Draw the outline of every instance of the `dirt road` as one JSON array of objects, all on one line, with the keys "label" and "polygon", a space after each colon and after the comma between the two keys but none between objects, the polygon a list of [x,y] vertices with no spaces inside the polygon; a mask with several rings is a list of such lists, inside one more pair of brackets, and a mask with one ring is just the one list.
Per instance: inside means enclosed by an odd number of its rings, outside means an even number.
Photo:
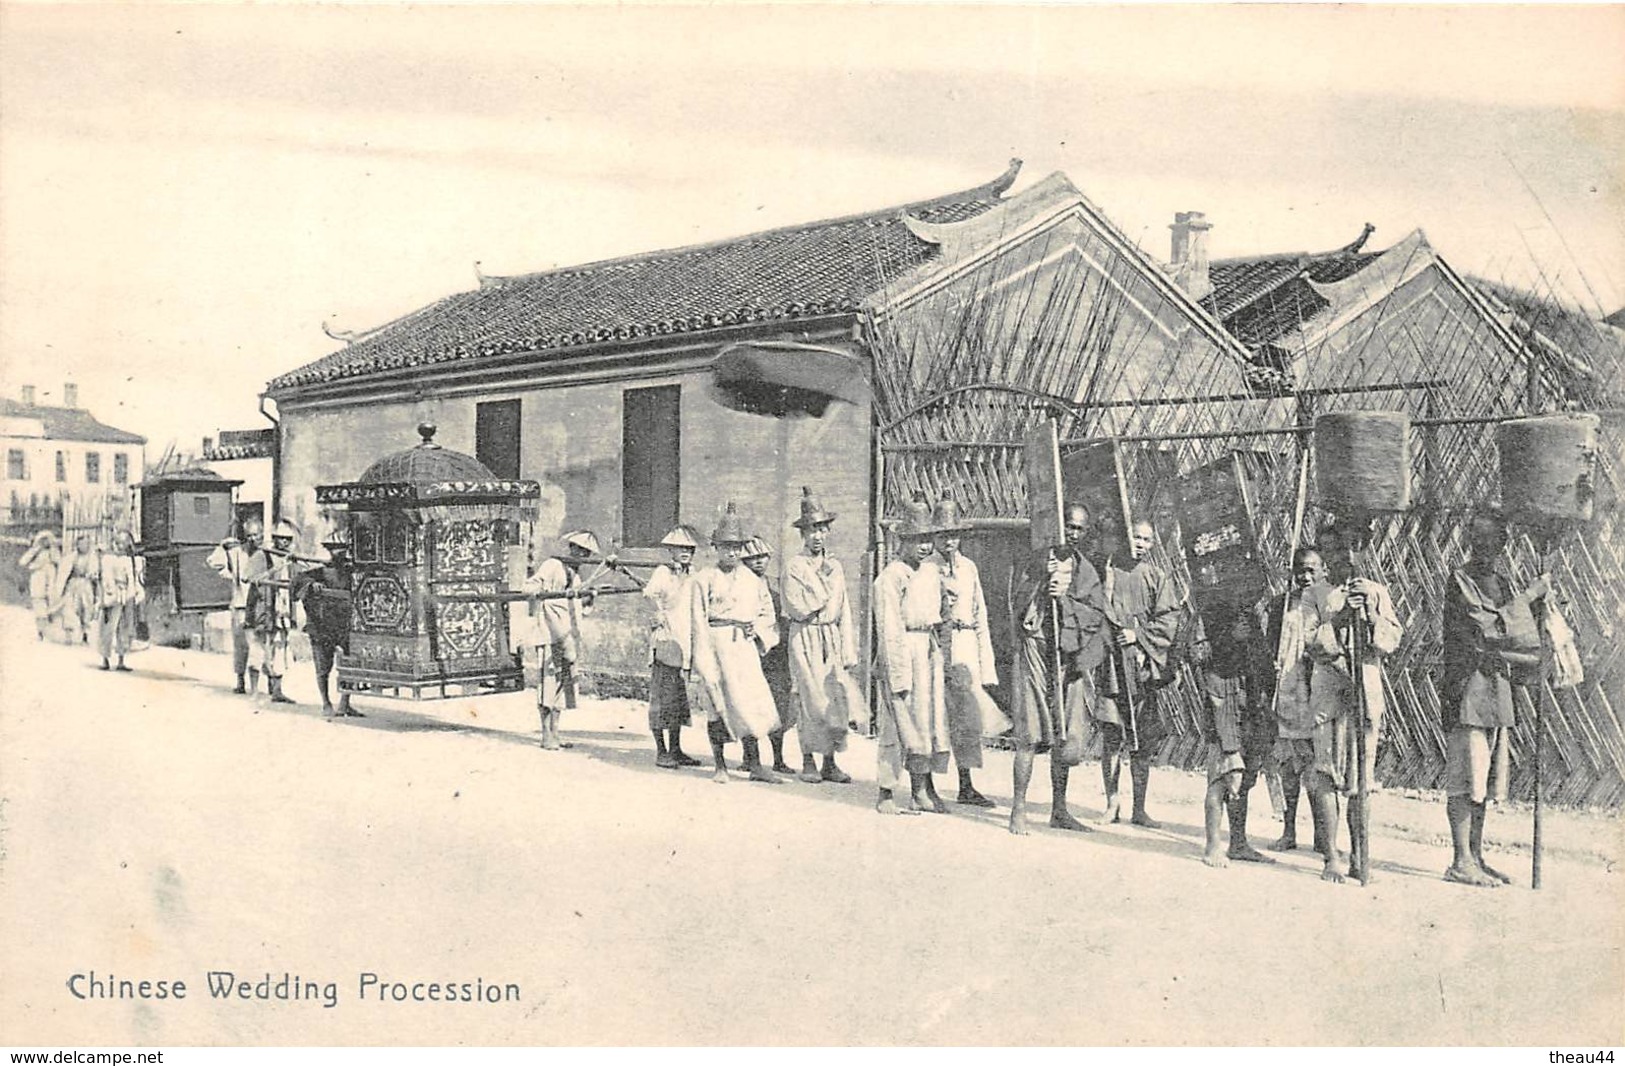
[{"label": "dirt road", "polygon": [[[36,643],[24,612],[0,610],[0,923],[3,1041],[16,1044],[645,1043],[1513,1044],[1554,1046],[1621,1043],[1625,929],[1618,818],[1554,815],[1545,889],[1528,890],[1524,814],[1493,812],[1490,829],[1521,886],[1485,892],[1445,884],[1442,805],[1386,793],[1375,798],[1377,878],[1369,888],[1324,885],[1305,851],[1272,866],[1211,870],[1199,863],[1201,780],[1165,771],[1153,777],[1153,807],[1166,831],[1113,827],[1080,838],[1039,829],[1023,840],[1005,832],[1010,760],[991,752],[978,784],[1001,803],[996,812],[886,819],[872,812],[873,745],[858,739],[843,762],[860,780],[849,787],[711,782],[704,772],[656,770],[639,705],[594,701],[564,722],[573,751],[539,751],[531,702],[524,695],[424,704],[362,702],[368,717],[329,724],[316,715],[308,664],[297,664],[289,690],[304,705],[286,709],[228,694],[229,666],[221,656],[157,649],[132,657],[136,674],[102,673],[81,650]],[[184,981],[185,999],[81,997],[96,979]],[[1089,764],[1075,774],[1074,809],[1099,810],[1099,773]],[[249,981],[248,998],[210,996],[210,971]],[[513,985],[518,1000],[465,1002],[457,991]],[[1261,787],[1255,795],[1255,838],[1276,830]],[[309,997],[274,998],[285,974]]]}]

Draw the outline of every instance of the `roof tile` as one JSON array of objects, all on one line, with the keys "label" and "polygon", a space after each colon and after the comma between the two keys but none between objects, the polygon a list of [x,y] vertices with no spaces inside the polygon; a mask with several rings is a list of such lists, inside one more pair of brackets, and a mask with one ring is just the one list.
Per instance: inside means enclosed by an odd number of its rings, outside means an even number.
[{"label": "roof tile", "polygon": [[936,223],[969,219],[993,207],[1015,178],[1015,167],[995,181],[961,193],[846,218],[810,223],[708,244],[513,277],[486,279],[478,290],[448,296],[365,335],[345,348],[270,381],[269,391],[289,391],[400,368],[520,352],[545,352],[598,342],[658,336],[751,323],[857,311],[863,300],[896,276],[934,257],[938,248],[915,237],[902,222],[904,214]]},{"label": "roof tile", "polygon": [[146,437],[103,424],[85,409],[31,405],[0,397],[0,415],[34,419],[41,421],[46,439],[118,444],[145,444]]}]

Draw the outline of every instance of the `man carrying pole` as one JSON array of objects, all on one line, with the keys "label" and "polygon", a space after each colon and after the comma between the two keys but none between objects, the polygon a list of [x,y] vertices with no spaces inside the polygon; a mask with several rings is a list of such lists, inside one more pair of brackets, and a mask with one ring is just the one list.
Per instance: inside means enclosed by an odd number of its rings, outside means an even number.
[{"label": "man carrying pole", "polygon": [[1015,694],[1013,792],[1010,832],[1019,836],[1028,833],[1025,801],[1035,755],[1048,753],[1052,785],[1051,828],[1078,832],[1088,831],[1068,810],[1067,795],[1070,768],[1082,761],[1087,739],[1087,723],[1094,696],[1095,674],[1104,658],[1106,600],[1099,575],[1083,549],[1092,526],[1089,510],[1079,503],[1064,508],[1064,545],[1044,550],[1035,559],[1011,601],[1018,606],[1017,688]]},{"label": "man carrying pole", "polygon": [[650,634],[649,726],[656,744],[656,766],[671,769],[698,766],[701,762],[681,750],[681,728],[690,722],[691,712],[686,679],[691,666],[692,649],[690,600],[693,580],[692,564],[700,541],[690,526],[677,525],[659,543],[669,551],[670,563],[655,568],[642,592],[654,604],[656,615]]},{"label": "man carrying pole", "polygon": [[1469,558],[1453,575],[1447,587],[1442,631],[1444,668],[1441,708],[1446,740],[1447,813],[1453,842],[1453,860],[1443,879],[1475,887],[1498,887],[1512,878],[1488,865],[1483,858],[1482,839],[1488,799],[1506,797],[1509,730],[1514,724],[1512,685],[1541,666],[1541,640],[1531,607],[1551,592],[1550,575],[1542,574],[1527,588],[1515,592],[1502,558],[1507,541],[1506,525],[1498,513],[1475,513],[1468,528]]},{"label": "man carrying pole", "polygon": [[595,535],[587,530],[574,530],[563,535],[567,556],[546,558],[524,584],[523,591],[537,598],[530,600],[530,657],[537,675],[537,703],[541,732],[540,746],[546,751],[570,747],[559,739],[558,724],[562,709],[575,709],[577,696],[575,668],[580,653],[580,617],[583,606],[591,607],[593,593],[581,591],[580,566],[600,553]]},{"label": "man carrying pole", "polygon": [[[1211,607],[1202,619],[1208,653],[1203,674],[1206,717],[1202,728],[1210,747],[1207,790],[1204,803],[1205,841],[1204,863],[1223,868],[1230,860],[1260,863],[1273,862],[1251,846],[1247,834],[1249,794],[1274,746],[1277,725],[1266,694],[1270,665],[1255,607],[1231,604]],[[1229,843],[1227,848],[1221,843],[1220,822],[1227,815],[1229,824]]]},{"label": "man carrying pole", "polygon": [[1092,712],[1103,731],[1102,773],[1107,805],[1099,820],[1103,824],[1118,822],[1120,816],[1119,785],[1123,750],[1128,750],[1133,794],[1132,824],[1148,828],[1161,828],[1145,809],[1150,763],[1167,732],[1157,705],[1156,690],[1172,681],[1169,653],[1178,630],[1180,603],[1170,577],[1147,558],[1156,536],[1151,523],[1142,519],[1131,524],[1127,569],[1121,568],[1123,561],[1117,534],[1103,537],[1103,578],[1110,629],[1107,654],[1100,670],[1100,697],[1092,703]]},{"label": "man carrying pole", "polygon": [[336,712],[330,696],[330,676],[341,651],[348,653],[352,603],[351,594],[353,570],[349,555],[349,541],[335,534],[322,544],[331,555],[327,563],[298,575],[294,578],[294,597],[304,609],[314,668],[324,718],[363,716],[352,708],[350,694],[342,690]]},{"label": "man carrying pole", "polygon": [[230,604],[234,672],[236,679],[235,694],[257,695],[259,671],[258,664],[250,662],[248,604],[252,582],[252,570],[260,550],[263,527],[257,519],[248,519],[241,524],[241,541],[229,537],[218,545],[207,558],[207,564],[230,582],[232,590]]},{"label": "man carrying pole", "polygon": [[297,532],[292,524],[284,520],[278,522],[272,531],[272,546],[257,553],[248,568],[251,587],[247,609],[251,660],[257,663],[266,676],[268,693],[272,703],[296,703],[283,692],[282,683],[289,661],[289,636],[295,625],[295,602],[292,595],[293,547]]},{"label": "man carrying pole", "polygon": [[[1273,761],[1279,773],[1283,792],[1283,831],[1281,837],[1268,846],[1270,850],[1289,851],[1297,849],[1297,810],[1305,786],[1313,787],[1314,756],[1313,751],[1314,711],[1310,704],[1310,681],[1314,662],[1308,657],[1307,638],[1318,628],[1328,587],[1324,578],[1324,561],[1314,548],[1300,548],[1293,554],[1293,586],[1270,603],[1268,610],[1268,646],[1274,651],[1273,694],[1277,733]],[[1310,791],[1314,850],[1327,857],[1326,833],[1335,823],[1335,794],[1330,797],[1334,805],[1332,815],[1324,818],[1314,791]]]},{"label": "man carrying pole", "polygon": [[[1381,660],[1396,650],[1404,634],[1387,587],[1378,581],[1358,576],[1355,558],[1363,530],[1333,525],[1322,532],[1319,546],[1332,586],[1325,597],[1321,624],[1310,638],[1309,649],[1315,665],[1311,680],[1311,702],[1315,709],[1315,768],[1337,791],[1349,796],[1347,817],[1350,834],[1350,869],[1363,883],[1369,882],[1369,783],[1374,776],[1377,743],[1385,704]],[[1328,829],[1329,842],[1335,850],[1337,830],[1335,822]]]}]

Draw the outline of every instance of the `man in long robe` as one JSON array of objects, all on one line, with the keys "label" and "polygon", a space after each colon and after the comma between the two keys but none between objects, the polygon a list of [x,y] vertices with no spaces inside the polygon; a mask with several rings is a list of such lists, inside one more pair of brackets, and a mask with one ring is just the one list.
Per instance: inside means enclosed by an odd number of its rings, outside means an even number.
[{"label": "man in long robe", "polygon": [[529,600],[528,655],[536,670],[537,706],[541,730],[540,746],[545,750],[557,750],[571,746],[559,738],[558,725],[562,709],[575,709],[577,697],[575,668],[580,652],[580,620],[583,606],[591,604],[591,594],[580,592],[580,566],[599,551],[598,539],[588,530],[576,530],[563,536],[567,557],[546,557],[524,584],[523,592],[539,598]]},{"label": "man in long robe", "polygon": [[[801,531],[805,552],[787,561],[784,582],[784,605],[789,624],[787,644],[797,711],[797,733],[802,755],[801,781],[847,784],[853,779],[836,764],[835,754],[846,749],[849,724],[866,705],[851,672],[860,664],[856,628],[849,602],[846,579],[840,562],[827,553],[828,539],[835,514],[824,510],[804,487],[799,518],[792,524]],[[822,770],[814,762],[815,756],[822,758]]]},{"label": "man in long robe", "polygon": [[773,588],[768,572],[773,553],[771,547],[761,537],[753,537],[742,549],[742,562],[760,579],[763,593],[769,598],[764,611],[771,612],[775,620],[775,628],[782,638],[762,654],[762,669],[772,695],[778,719],[777,727],[768,734],[773,754],[773,772],[783,774],[796,772],[784,761],[784,739],[787,732],[797,725],[797,714],[792,686],[788,644],[783,638],[786,632],[787,620],[779,592]]},{"label": "man in long robe", "polygon": [[650,635],[650,661],[649,726],[656,744],[656,765],[664,769],[699,766],[701,761],[685,753],[681,746],[681,728],[690,722],[691,712],[687,682],[692,654],[691,623],[692,563],[700,542],[689,526],[680,525],[668,532],[661,542],[670,554],[670,562],[654,569],[642,593],[656,608]]},{"label": "man in long robe", "polygon": [[1446,880],[1477,887],[1497,887],[1512,879],[1483,861],[1482,840],[1488,800],[1506,798],[1508,733],[1515,722],[1512,686],[1526,681],[1542,662],[1541,643],[1532,612],[1534,603],[1551,594],[1551,575],[1541,574],[1530,586],[1516,591],[1502,560],[1508,533],[1499,515],[1475,514],[1469,528],[1470,557],[1447,584],[1443,626],[1442,725],[1446,735],[1445,788],[1454,859],[1443,875]]},{"label": "man in long robe", "polygon": [[923,565],[935,568],[944,591],[942,644],[945,652],[945,699],[952,748],[959,779],[958,803],[986,808],[996,805],[974,787],[972,771],[983,766],[983,737],[1003,735],[1012,725],[985,689],[998,684],[985,597],[977,564],[960,552],[963,527],[955,501],[944,496],[933,512],[935,552]]},{"label": "man in long robe", "polygon": [[1115,542],[1108,537],[1103,572],[1110,632],[1106,659],[1099,672],[1099,697],[1092,705],[1093,716],[1101,728],[1103,745],[1102,766],[1106,805],[1100,820],[1104,823],[1117,822],[1120,815],[1119,787],[1122,750],[1129,749],[1133,798],[1132,823],[1143,827],[1161,828],[1145,809],[1150,764],[1167,732],[1157,704],[1157,689],[1173,681],[1169,656],[1178,629],[1180,603],[1170,576],[1146,558],[1156,538],[1152,525],[1143,519],[1132,524],[1127,569],[1120,568],[1121,554]]},{"label": "man in long robe", "polygon": [[[1052,785],[1051,828],[1080,832],[1088,829],[1070,813],[1067,802],[1070,768],[1081,762],[1087,742],[1088,722],[1095,695],[1095,675],[1104,657],[1105,597],[1098,573],[1083,549],[1091,528],[1089,510],[1079,503],[1066,508],[1065,523],[1066,547],[1046,552],[1027,568],[1011,599],[1018,609],[1017,681],[1014,724],[1013,798],[1009,829],[1015,835],[1026,835],[1026,796],[1035,755],[1048,753]],[[1061,692],[1059,707],[1054,696],[1058,686]]]},{"label": "man in long robe", "polygon": [[744,767],[752,780],[779,785],[784,780],[761,763],[759,739],[778,727],[777,711],[761,665],[761,655],[779,641],[775,621],[760,579],[740,562],[743,548],[749,538],[730,502],[712,539],[717,553],[717,566],[695,574],[691,594],[692,669],[707,697],[708,733],[714,757],[714,780],[721,784],[729,781],[723,749],[732,738],[741,740],[744,750]]},{"label": "man in long robe", "polygon": [[[944,666],[939,634],[942,623],[942,587],[937,569],[922,565],[934,550],[929,504],[919,500],[912,502],[896,530],[897,552],[873,583],[873,610],[880,674],[877,810],[883,813],[948,812],[934,786],[932,774],[946,770],[951,749],[944,696]],[[899,808],[893,794],[902,784],[906,771],[911,803]]]},{"label": "man in long robe", "polygon": [[[1308,638],[1309,653],[1314,662],[1310,686],[1310,703],[1315,715],[1315,770],[1321,790],[1352,797],[1347,804],[1347,820],[1351,838],[1350,869],[1365,870],[1369,858],[1362,852],[1362,823],[1366,815],[1357,797],[1361,773],[1355,729],[1364,730],[1364,777],[1373,781],[1377,746],[1385,702],[1381,661],[1397,649],[1403,634],[1389,591],[1382,583],[1356,575],[1351,534],[1334,526],[1322,533],[1319,546],[1332,587],[1326,592],[1319,626]],[[1336,852],[1336,818],[1327,830],[1333,863],[1323,871],[1323,879],[1341,882],[1344,871]],[[1352,628],[1362,626],[1360,662],[1351,668]],[[1365,722],[1357,722],[1357,709],[1363,701]]]}]

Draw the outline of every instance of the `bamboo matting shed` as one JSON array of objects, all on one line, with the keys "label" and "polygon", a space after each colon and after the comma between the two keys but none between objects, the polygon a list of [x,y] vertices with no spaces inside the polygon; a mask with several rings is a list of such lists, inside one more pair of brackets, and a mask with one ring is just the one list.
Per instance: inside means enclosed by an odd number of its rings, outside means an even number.
[{"label": "bamboo matting shed", "polygon": [[[1616,416],[1620,380],[1617,339],[1600,323],[1594,350],[1549,352],[1455,273],[1418,231],[1382,253],[1364,251],[1365,237],[1334,253],[1212,264],[1209,287],[1188,291],[1120,232],[1061,175],[1054,175],[973,221],[910,227],[942,248],[938,259],[896,280],[868,303],[866,338],[874,357],[877,516],[894,513],[917,491],[953,497],[984,531],[966,547],[981,563],[995,620],[1009,607],[1008,575],[1024,553],[1027,508],[1021,441],[1043,419],[1056,419],[1064,450],[1116,440],[1134,516],[1152,519],[1159,537],[1153,558],[1189,589],[1173,490],[1178,477],[1240,453],[1251,478],[1258,541],[1277,590],[1284,586],[1311,423],[1319,413],[1364,408],[1406,411],[1412,420],[1412,511],[1380,521],[1367,563],[1393,594],[1407,637],[1387,665],[1388,703],[1377,776],[1385,787],[1437,787],[1445,765],[1438,690],[1441,613],[1448,574],[1464,560],[1464,517],[1496,500],[1495,425],[1507,418],[1562,409],[1604,410],[1595,521],[1561,545],[1550,565],[1567,597],[1564,610],[1579,639],[1587,680],[1573,691],[1548,692],[1544,795],[1565,805],[1617,807],[1625,802],[1625,657],[1616,644],[1625,615],[1625,548],[1620,542],[1618,488],[1625,465],[1625,426]],[[1172,732],[1161,755],[1172,764],[1195,769],[1203,756],[1198,720],[1201,682],[1187,656],[1182,679],[1162,699]],[[1532,796],[1535,778],[1528,692],[1513,740],[1515,796]],[[1508,561],[1517,575],[1531,578],[1543,562],[1526,537],[1511,544]],[[1007,617],[995,641],[1006,667],[1013,638]],[[1311,498],[1302,530],[1306,544],[1322,519]]]}]

